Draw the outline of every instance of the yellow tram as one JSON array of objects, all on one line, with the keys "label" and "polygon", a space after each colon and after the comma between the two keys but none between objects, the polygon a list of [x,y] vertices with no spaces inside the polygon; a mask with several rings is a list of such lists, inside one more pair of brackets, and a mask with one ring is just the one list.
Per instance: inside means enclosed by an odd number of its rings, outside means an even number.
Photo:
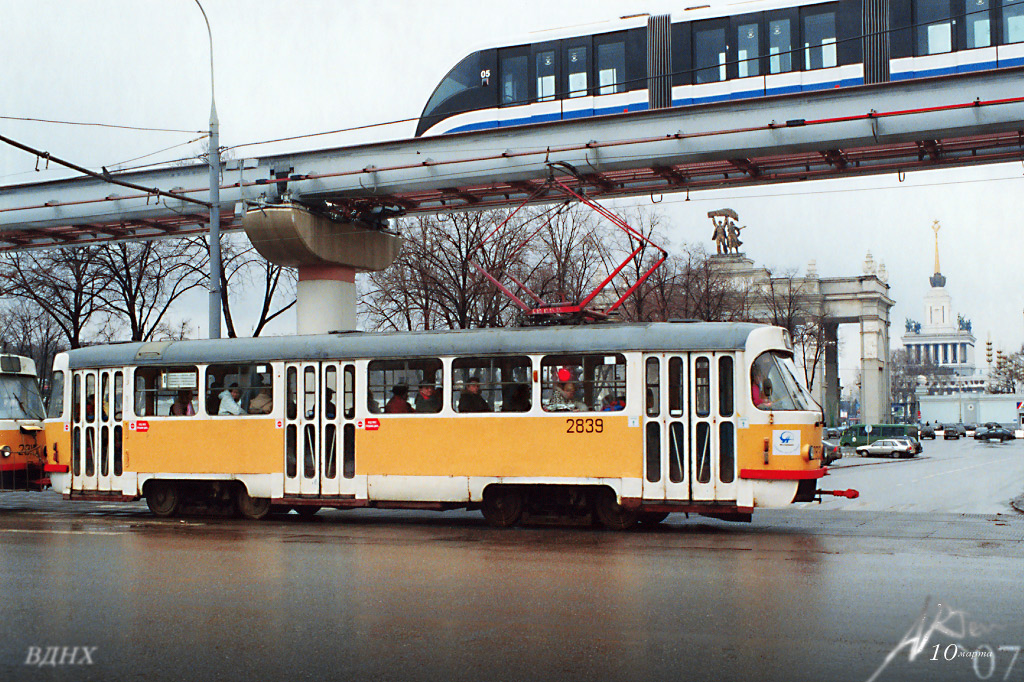
[{"label": "yellow tram", "polygon": [[42,442],[42,433],[44,412],[34,361],[30,358],[3,353],[0,357],[0,491],[40,489],[47,484],[44,470],[44,446]]},{"label": "yellow tram", "polygon": [[639,522],[656,523],[672,512],[690,512],[748,521],[755,507],[778,507],[814,499],[821,476],[821,411],[799,379],[785,330],[753,323],[663,323],[399,333],[340,333],[318,336],[135,343],[77,349],[56,357],[47,422],[48,462],[53,487],[68,499],[145,500],[155,514],[169,517],[189,502],[232,502],[245,517],[258,518],[277,508],[314,514],[321,507],[480,509],[492,525],[512,526],[526,514],[590,513],[606,527],[622,529]]}]

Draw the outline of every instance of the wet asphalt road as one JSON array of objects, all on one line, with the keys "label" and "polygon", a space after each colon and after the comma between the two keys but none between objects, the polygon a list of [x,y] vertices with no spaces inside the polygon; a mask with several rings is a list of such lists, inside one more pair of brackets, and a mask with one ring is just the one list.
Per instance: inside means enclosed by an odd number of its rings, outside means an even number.
[{"label": "wet asphalt road", "polygon": [[[1024,662],[1002,647],[1024,647],[1024,515],[1005,513],[914,513],[828,507],[759,512],[747,526],[675,515],[653,532],[612,533],[571,526],[540,526],[503,530],[489,529],[477,514],[366,511],[322,512],[310,522],[291,515],[255,524],[217,516],[158,521],[142,505],[68,504],[49,493],[0,494],[1,680],[53,680],[820,680],[884,680],[1024,680]],[[26,666],[32,647],[92,647],[92,665]],[[834,487],[848,487],[845,477],[874,468],[881,480],[907,480],[900,467],[924,465],[925,460],[838,469],[826,480]],[[967,649],[991,647],[994,658],[961,657],[955,643]],[[962,456],[954,447],[930,454],[939,461]],[[877,486],[861,494],[882,494]],[[909,661],[915,643],[921,652]]]}]

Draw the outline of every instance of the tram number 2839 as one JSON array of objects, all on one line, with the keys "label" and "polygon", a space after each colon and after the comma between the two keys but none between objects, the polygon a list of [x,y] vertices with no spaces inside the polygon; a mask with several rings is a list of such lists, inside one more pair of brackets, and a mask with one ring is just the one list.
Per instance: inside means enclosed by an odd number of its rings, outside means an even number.
[{"label": "tram number 2839", "polygon": [[566,418],[567,428],[566,433],[574,434],[587,433],[602,433],[604,428],[603,418]]}]

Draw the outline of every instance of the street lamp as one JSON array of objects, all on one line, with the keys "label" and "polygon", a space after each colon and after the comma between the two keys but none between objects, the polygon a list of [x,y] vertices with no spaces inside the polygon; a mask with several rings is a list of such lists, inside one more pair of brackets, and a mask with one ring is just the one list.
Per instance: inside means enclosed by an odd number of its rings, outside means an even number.
[{"label": "street lamp", "polygon": [[209,125],[210,129],[209,156],[210,200],[211,206],[209,224],[210,229],[209,318],[209,338],[221,338],[221,265],[219,185],[220,177],[219,124],[216,109],[214,92],[214,71],[212,33],[207,16],[199,0],[195,0],[204,18],[208,32],[210,52],[211,92],[211,105]]}]

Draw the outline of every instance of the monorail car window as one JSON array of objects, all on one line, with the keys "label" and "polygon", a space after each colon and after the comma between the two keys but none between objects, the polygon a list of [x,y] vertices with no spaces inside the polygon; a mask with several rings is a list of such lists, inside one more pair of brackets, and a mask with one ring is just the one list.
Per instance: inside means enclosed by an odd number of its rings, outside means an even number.
[{"label": "monorail car window", "polygon": [[505,106],[514,106],[528,103],[529,97],[528,56],[522,53],[522,48],[500,51],[499,63],[500,93],[500,105]]},{"label": "monorail car window", "polygon": [[754,77],[760,75],[760,24],[756,21],[744,21],[737,26],[736,34],[738,78]]},{"label": "monorail car window", "polygon": [[768,22],[768,35],[769,73],[774,74],[789,72],[793,70],[793,31],[792,20],[787,17],[781,17],[776,19],[770,18]]},{"label": "monorail car window", "polygon": [[694,24],[693,35],[693,47],[694,83],[701,84],[723,81],[727,80],[727,53],[726,30],[721,20],[712,20],[705,22],[698,22]]},{"label": "monorail car window", "polygon": [[451,70],[437,87],[431,96],[423,112],[423,117],[429,116],[445,102],[460,93],[474,87],[478,87],[481,82],[481,73],[480,52],[475,52],[464,59]]},{"label": "monorail car window", "polygon": [[588,48],[584,45],[572,45],[567,48],[568,98],[586,96],[589,92],[589,71]]},{"label": "monorail car window", "polygon": [[172,404],[176,401],[179,391],[189,391],[194,395],[198,388],[198,369],[194,366],[182,366],[178,367],[137,367],[134,372],[135,390],[135,415],[140,417],[169,416]]},{"label": "monorail car window", "polygon": [[577,411],[618,411],[626,408],[626,362],[623,354],[573,354],[569,355],[549,355],[544,357],[541,364],[542,404],[544,410],[550,412]]},{"label": "monorail car window", "polygon": [[536,97],[537,101],[554,101],[556,92],[556,66],[555,64],[556,54],[554,50],[546,50],[536,54],[535,64],[536,72]]},{"label": "monorail car window", "polygon": [[[237,402],[244,414],[266,414],[270,411],[264,403],[268,396],[272,401],[273,391],[273,374],[269,365],[265,363],[241,364],[216,364],[208,366],[205,371],[206,413],[212,416],[232,416],[225,401],[234,401],[231,392],[233,388],[237,388],[239,395]],[[262,389],[270,389],[270,395],[256,400]],[[257,404],[250,413],[250,407],[255,399]]]},{"label": "monorail car window", "polygon": [[811,70],[838,66],[836,32],[836,14],[835,10],[817,11],[815,7],[802,9],[802,29],[804,53],[804,70]]},{"label": "monorail car window", "polygon": [[992,39],[991,4],[989,0],[960,0],[961,6],[964,10],[965,18],[965,44],[968,49],[982,48],[992,45]]},{"label": "monorail car window", "polygon": [[915,27],[915,55],[920,56],[947,53],[953,51],[953,21],[951,4],[950,0],[915,0],[913,8],[913,19]]},{"label": "monorail car window", "polygon": [[[368,400],[378,397],[385,403],[384,413],[406,413],[410,412],[435,413],[441,410],[441,396],[443,392],[443,373],[440,358],[418,359],[375,360],[368,363],[368,388],[370,392]],[[425,387],[433,387],[432,396],[421,390]]]},{"label": "monorail car window", "polygon": [[47,411],[46,416],[49,418],[58,418],[62,417],[64,404],[63,397],[65,376],[64,372],[60,370],[55,370],[51,375],[50,388],[47,401]]},{"label": "monorail car window", "polygon": [[1024,3],[1019,0],[1002,0],[1002,19],[1001,23],[1002,33],[1002,43],[1005,44],[1024,42]]},{"label": "monorail car window", "polygon": [[452,395],[452,408],[458,412],[528,412],[531,407],[531,377],[532,367],[530,358],[522,355],[501,357],[457,358],[452,362],[452,380],[454,389]]},{"label": "monorail car window", "polygon": [[600,41],[595,37],[598,95],[605,95],[626,92],[626,58],[625,35],[612,38],[601,37]]}]

